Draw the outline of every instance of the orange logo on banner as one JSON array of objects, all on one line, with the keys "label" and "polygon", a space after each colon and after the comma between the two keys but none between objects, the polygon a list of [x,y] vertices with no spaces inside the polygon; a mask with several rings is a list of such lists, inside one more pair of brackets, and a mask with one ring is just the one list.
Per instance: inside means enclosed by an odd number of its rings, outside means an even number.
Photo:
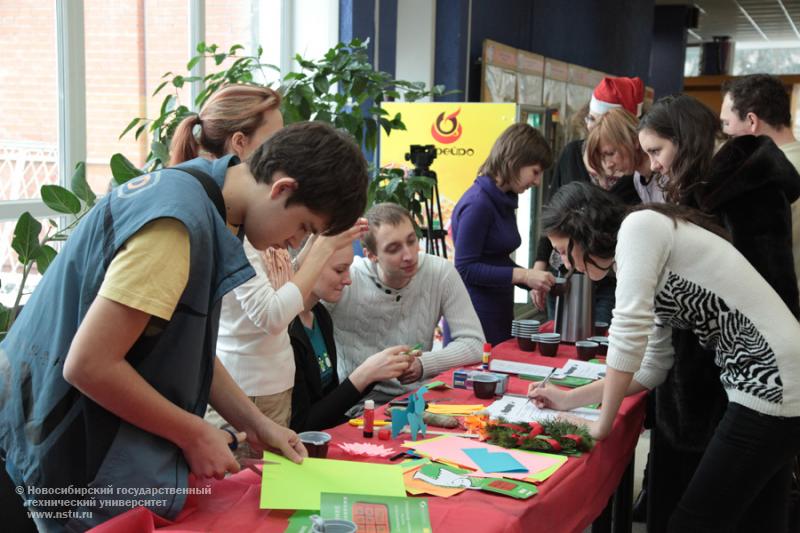
[{"label": "orange logo on banner", "polygon": [[[443,144],[450,144],[458,140],[462,134],[462,125],[458,123],[457,117],[461,110],[461,107],[458,110],[446,117],[445,116],[444,112],[440,113],[431,128],[431,134],[435,140]],[[443,123],[449,123],[449,127],[447,129],[443,128]]]}]

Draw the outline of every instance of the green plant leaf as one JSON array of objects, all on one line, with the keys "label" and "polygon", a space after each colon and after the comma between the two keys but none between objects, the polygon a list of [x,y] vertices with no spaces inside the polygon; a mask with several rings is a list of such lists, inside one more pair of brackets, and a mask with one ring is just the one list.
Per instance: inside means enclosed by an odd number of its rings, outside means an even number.
[{"label": "green plant leaf", "polygon": [[57,255],[57,251],[48,245],[41,245],[36,255],[35,260],[37,267],[37,269],[40,274],[44,274],[49,266],[55,259]]},{"label": "green plant leaf", "polygon": [[80,201],[77,196],[67,189],[58,185],[43,185],[40,189],[42,199],[45,204],[52,209],[60,213],[73,214],[78,214],[81,210],[81,206]]},{"label": "green plant leaf", "polygon": [[197,55],[199,56],[194,56],[187,64],[186,70],[190,71],[205,57],[201,55]]},{"label": "green plant leaf", "polygon": [[118,184],[123,184],[129,180],[144,174],[144,172],[131,163],[125,156],[119,153],[115,153],[111,158],[110,165],[114,181]]},{"label": "green plant leaf", "polygon": [[12,248],[18,253],[20,263],[27,264],[34,259],[40,247],[39,236],[42,226],[27,210],[19,218],[15,227],[14,234],[12,241]]},{"label": "green plant leaf", "polygon": [[[172,84],[177,88],[179,88],[183,86],[184,82],[184,77],[180,75],[176,75],[172,80]],[[172,96],[174,95],[169,95]],[[163,110],[163,105],[162,108]]]},{"label": "green plant leaf", "polygon": [[95,204],[96,196],[86,181],[86,167],[85,162],[79,162],[76,167],[71,179],[71,189],[73,193],[90,207],[91,207]]},{"label": "green plant leaf", "polygon": [[164,165],[168,164],[169,160],[169,151],[166,145],[159,141],[154,141],[151,145],[151,149],[155,157],[161,161]]},{"label": "green plant leaf", "polygon": [[228,55],[224,53],[214,54],[215,65],[219,65],[223,62],[224,62]]},{"label": "green plant leaf", "polygon": [[160,92],[169,82],[170,81],[165,81],[161,83],[160,83],[154,91],[153,90],[152,96],[154,96]]},{"label": "green plant leaf", "polygon": [[137,117],[132,120],[126,127],[123,131],[118,138],[119,139],[120,139],[134,127],[143,119]]}]

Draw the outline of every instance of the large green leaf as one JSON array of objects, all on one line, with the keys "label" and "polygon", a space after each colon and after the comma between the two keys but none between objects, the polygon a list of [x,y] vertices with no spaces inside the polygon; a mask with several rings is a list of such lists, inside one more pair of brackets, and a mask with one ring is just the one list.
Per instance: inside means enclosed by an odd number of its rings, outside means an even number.
[{"label": "large green leaf", "polygon": [[96,198],[96,196],[86,181],[86,166],[84,162],[79,162],[76,167],[71,180],[71,188],[74,193],[90,207],[94,205]]},{"label": "large green leaf", "polygon": [[60,213],[73,214],[78,214],[81,210],[81,203],[77,196],[67,189],[58,185],[43,185],[40,189],[42,199],[45,204],[52,209]]},{"label": "large green leaf", "polygon": [[44,274],[49,266],[55,259],[57,255],[57,251],[48,245],[42,245],[36,255],[35,259],[38,271],[40,274]]},{"label": "large green leaf", "polygon": [[119,153],[116,153],[111,157],[110,164],[111,169],[114,180],[117,184],[122,184],[145,173],[131,163],[125,156]]},{"label": "large green leaf", "polygon": [[151,145],[151,149],[155,157],[161,161],[164,166],[168,165],[169,159],[169,151],[166,145],[159,141],[154,141]]},{"label": "large green leaf", "polygon": [[15,227],[12,243],[12,247],[17,253],[19,257],[19,261],[24,264],[34,260],[40,247],[39,235],[43,226],[26,210],[19,218]]}]

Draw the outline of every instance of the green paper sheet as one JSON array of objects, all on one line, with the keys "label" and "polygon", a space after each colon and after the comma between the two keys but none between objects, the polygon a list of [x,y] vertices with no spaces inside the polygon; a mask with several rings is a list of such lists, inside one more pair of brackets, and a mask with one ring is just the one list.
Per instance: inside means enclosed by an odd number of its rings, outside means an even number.
[{"label": "green paper sheet", "polygon": [[424,498],[403,498],[342,494],[332,494],[326,493],[321,495],[321,516],[326,519],[350,520],[362,526],[358,531],[387,531],[386,529],[375,527],[370,529],[369,525],[388,527],[388,532],[393,533],[432,533],[428,508],[428,500]]},{"label": "green paper sheet", "polygon": [[263,469],[260,509],[298,509],[315,510],[320,508],[320,496],[322,492],[404,497],[406,493],[403,478],[403,470],[396,465],[389,465],[324,459],[306,458],[302,465],[298,465],[281,456],[268,452],[264,452],[264,459],[278,464],[264,464]]}]

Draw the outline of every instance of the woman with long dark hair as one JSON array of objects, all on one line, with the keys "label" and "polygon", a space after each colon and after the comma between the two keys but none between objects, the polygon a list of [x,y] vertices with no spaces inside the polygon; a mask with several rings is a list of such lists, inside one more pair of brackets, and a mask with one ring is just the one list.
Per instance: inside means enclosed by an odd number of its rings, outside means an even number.
[{"label": "woman with long dark hair", "polygon": [[791,310],[745,258],[724,238],[725,232],[710,221],[707,215],[685,207],[672,205],[648,205],[630,213],[611,195],[587,184],[572,183],[559,190],[543,212],[543,230],[566,264],[596,281],[615,269],[617,278],[616,307],[611,325],[606,379],[567,392],[554,387],[531,387],[529,394],[538,405],[563,410],[602,401],[600,419],[588,425],[595,438],[608,436],[623,396],[659,386],[677,357],[670,338],[672,328],[693,330],[706,348],[714,349],[716,364],[721,368],[720,379],[729,402],[694,475],[670,520],[669,531],[728,531],[734,529],[785,532],[791,461],[800,448],[800,325]]},{"label": "woman with long dark hair", "polygon": [[[792,244],[791,203],[800,195],[800,179],[792,165],[768,137],[744,136],[729,140],[715,154],[715,147],[721,139],[719,118],[696,98],[681,95],[661,98],[641,120],[639,126],[639,142],[649,156],[652,170],[668,177],[665,193],[668,201],[697,208],[710,215],[728,231],[733,245],[769,284],[794,314],[798,315],[798,297],[793,264]],[[676,362],[665,383],[656,393],[654,401],[655,422],[651,437],[651,452],[648,463],[647,490],[650,502],[647,508],[648,529],[654,533],[662,531],[680,496],[688,485],[725,410],[727,399],[719,383],[719,372],[714,362],[714,353],[703,348],[694,332],[682,330],[672,333]]]}]

